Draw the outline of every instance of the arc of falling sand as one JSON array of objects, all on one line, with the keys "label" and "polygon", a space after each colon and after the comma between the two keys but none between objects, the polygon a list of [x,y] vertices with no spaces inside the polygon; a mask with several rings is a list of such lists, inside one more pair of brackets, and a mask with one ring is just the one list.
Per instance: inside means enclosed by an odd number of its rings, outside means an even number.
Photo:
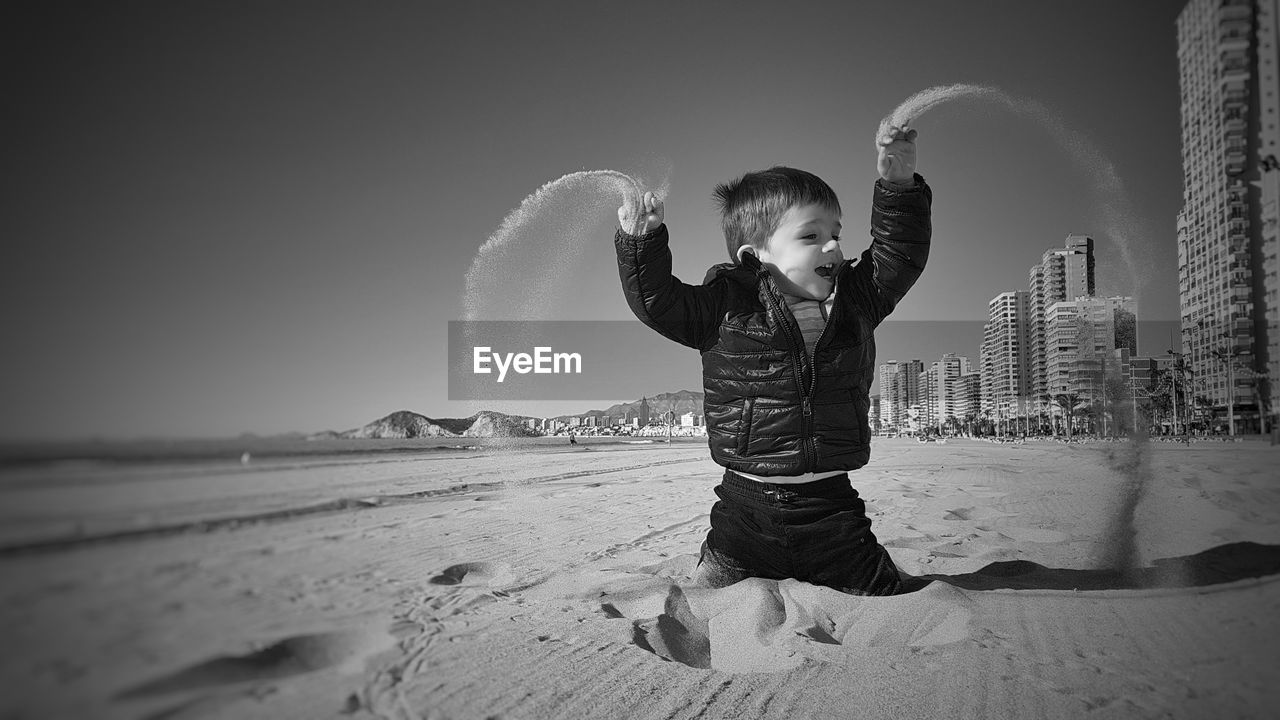
[{"label": "arc of falling sand", "polygon": [[[1017,114],[1035,120],[1047,129],[1060,148],[1068,154],[1079,169],[1094,179],[1094,189],[1101,206],[1104,227],[1119,248],[1129,276],[1130,286],[1137,290],[1138,269],[1129,240],[1136,236],[1132,224],[1133,212],[1121,180],[1113,164],[1082,134],[1066,126],[1057,115],[1038,102],[1013,97],[995,87],[964,84],[928,88],[912,95],[881,121],[877,134],[877,140],[893,126],[902,127],[942,103],[961,98],[981,98],[995,101]],[[1100,538],[1099,564],[1131,576],[1138,566],[1136,508],[1144,492],[1150,472],[1146,443],[1138,436],[1133,438],[1120,460],[1111,466],[1123,477],[1118,489],[1118,500]]]},{"label": "arc of falling sand", "polygon": [[[485,320],[480,316],[485,290],[482,286],[485,276],[485,265],[508,251],[519,236],[521,229],[551,204],[555,195],[585,185],[585,189],[598,193],[610,192],[618,194],[622,202],[637,206],[646,186],[631,176],[615,170],[606,169],[573,172],[547,183],[524,199],[519,206],[508,214],[497,229],[479,249],[465,277],[464,306],[466,321]],[[665,195],[666,182],[658,187],[658,195]],[[637,224],[644,216],[637,214]],[[631,229],[634,234],[639,225]]]},{"label": "arc of falling sand", "polygon": [[1093,180],[1093,188],[1101,211],[1103,228],[1119,248],[1131,288],[1137,293],[1140,266],[1130,241],[1139,236],[1133,220],[1135,216],[1123,183],[1113,163],[1097,149],[1085,135],[1068,127],[1053,111],[1037,101],[1015,97],[995,87],[972,84],[955,84],[927,88],[910,96],[881,121],[876,138],[885,134],[889,127],[909,124],[939,105],[958,99],[978,98],[995,102],[1018,115],[1035,121],[1047,130],[1052,138],[1082,173]]},{"label": "arc of falling sand", "polygon": [[[470,322],[495,319],[486,312],[486,296],[492,293],[495,270],[519,264],[519,245],[531,222],[542,213],[554,210],[574,210],[566,215],[569,220],[566,234],[581,242],[591,230],[582,216],[600,196],[616,195],[623,202],[638,208],[646,184],[620,171],[606,169],[574,172],[548,182],[525,198],[518,207],[510,212],[477,252],[465,276],[464,304],[464,331],[468,344],[476,345],[475,328]],[[542,319],[539,310],[560,287],[557,279],[566,269],[560,268],[542,277],[530,286],[523,312],[527,319]],[[482,409],[478,400],[467,400],[465,404],[473,415]],[[665,179],[655,190],[661,196],[668,192]],[[516,328],[515,336],[508,339],[519,342],[527,338]],[[637,223],[643,222],[643,215],[637,213]]]}]

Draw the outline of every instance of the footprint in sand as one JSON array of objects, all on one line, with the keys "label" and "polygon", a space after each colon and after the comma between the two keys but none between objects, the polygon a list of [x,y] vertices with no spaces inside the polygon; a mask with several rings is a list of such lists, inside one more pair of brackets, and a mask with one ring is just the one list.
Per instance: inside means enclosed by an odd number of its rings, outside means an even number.
[{"label": "footprint in sand", "polygon": [[513,575],[509,566],[502,564],[484,562],[459,563],[448,567],[439,574],[429,579],[429,583],[435,585],[489,585]]},{"label": "footprint in sand", "polygon": [[1002,535],[1018,542],[1043,543],[1062,543],[1071,538],[1068,534],[1060,531],[1037,528],[1013,527],[1002,527],[997,531]]},{"label": "footprint in sand", "polygon": [[967,507],[948,510],[943,517],[944,520],[951,521],[965,521],[976,520],[981,521],[1007,517],[1008,514],[989,508],[981,507],[977,508],[973,507]]},{"label": "footprint in sand", "polygon": [[644,620],[638,620],[633,623],[633,641],[636,645],[665,659],[696,668],[708,669],[712,667],[708,624],[693,613],[680,587],[672,585],[667,596],[663,613],[656,618]]},{"label": "footprint in sand", "polygon": [[286,637],[249,653],[216,657],[121,692],[115,697],[120,701],[201,689],[209,689],[253,681],[274,680],[335,667],[348,671],[358,671],[368,657],[393,647],[396,641],[384,627],[368,627]]}]

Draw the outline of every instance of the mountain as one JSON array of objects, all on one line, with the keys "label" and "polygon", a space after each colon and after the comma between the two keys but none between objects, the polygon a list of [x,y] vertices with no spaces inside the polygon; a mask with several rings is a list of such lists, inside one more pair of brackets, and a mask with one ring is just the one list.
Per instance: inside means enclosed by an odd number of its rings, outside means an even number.
[{"label": "mountain", "polygon": [[363,439],[399,439],[429,437],[516,437],[531,436],[539,434],[527,429],[524,423],[528,418],[489,411],[481,411],[471,417],[460,419],[445,418],[434,419],[409,411],[401,410],[374,421],[362,427],[340,433],[339,437]]},{"label": "mountain", "polygon": [[[412,411],[400,410],[358,428],[339,433],[328,431],[311,435],[308,439],[317,440],[335,438],[368,439],[402,439],[432,437],[521,437],[536,436],[542,433],[529,430],[526,424],[527,416],[509,415],[492,411],[481,411],[467,418],[430,418]],[[645,398],[649,406],[651,419],[658,422],[665,412],[674,411],[677,417],[689,412],[701,414],[703,410],[703,392],[682,390],[674,393],[663,393]],[[614,417],[627,413],[635,413],[641,404],[637,401],[615,405],[603,410],[592,410],[576,415],[607,415]],[[563,420],[573,416],[566,415],[559,418]]]},{"label": "mountain", "polygon": [[[645,398],[650,410],[650,417],[656,420],[665,412],[674,411],[677,417],[689,412],[703,414],[703,392],[682,390],[672,393],[663,393]],[[612,417],[628,413],[636,413],[640,405],[640,400],[627,403],[617,404],[603,410],[592,410],[581,413],[561,416],[557,419],[563,420],[575,416],[594,416],[607,415]]]}]

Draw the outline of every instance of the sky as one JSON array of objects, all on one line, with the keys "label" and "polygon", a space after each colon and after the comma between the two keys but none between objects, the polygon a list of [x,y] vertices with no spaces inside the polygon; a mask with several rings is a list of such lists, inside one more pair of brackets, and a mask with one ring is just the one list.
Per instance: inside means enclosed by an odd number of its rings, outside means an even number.
[{"label": "sky", "polygon": [[[908,321],[981,321],[996,293],[1026,288],[1027,269],[1072,232],[1094,235],[1104,293],[1137,294],[1143,321],[1177,318],[1175,220],[1182,201],[1175,26],[1180,0],[1033,2],[925,0],[908,4],[829,2],[568,3],[228,2],[8,3],[3,24],[6,113],[0,224],[7,250],[0,266],[0,317],[4,331],[0,439],[207,437],[350,429],[402,408],[437,417],[466,416],[475,405],[447,399],[447,322],[464,319],[464,278],[478,250],[530,193],[569,172],[611,168],[669,188],[665,200],[677,276],[697,284],[709,266],[727,259],[710,197],[714,184],[776,163],[804,168],[824,178],[842,199],[846,256],[864,249],[875,170],[874,133],[879,120],[912,93],[936,85],[975,82],[1040,104],[1112,167],[1125,197],[1099,195],[1099,177],[1057,142],[1044,124],[982,100],[943,105],[918,120],[919,168],[934,190],[934,244],[927,272],[892,317]],[[510,259],[483,286],[519,297],[527,284],[544,320],[631,320],[619,287],[611,239],[616,197],[587,192],[571,200],[591,221],[572,237],[521,236]],[[618,373],[653,375],[652,393],[699,387],[698,358],[689,350],[685,362],[639,358]],[[1104,205],[1125,207],[1126,242],[1139,260],[1136,278],[1123,268]],[[581,411],[633,396],[528,407],[530,414]]]}]

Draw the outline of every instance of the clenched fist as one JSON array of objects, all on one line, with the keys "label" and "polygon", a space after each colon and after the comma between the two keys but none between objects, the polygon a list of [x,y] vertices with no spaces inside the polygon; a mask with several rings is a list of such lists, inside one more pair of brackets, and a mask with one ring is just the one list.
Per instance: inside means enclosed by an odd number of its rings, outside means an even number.
[{"label": "clenched fist", "polygon": [[878,157],[877,162],[879,174],[885,181],[901,184],[914,184],[914,177],[916,162],[916,143],[917,131],[913,129],[908,130],[905,122],[902,127],[887,125],[883,128],[877,140]]},{"label": "clenched fist", "polygon": [[664,209],[663,202],[653,192],[645,192],[642,196],[631,202],[625,202],[618,210],[618,215],[620,226],[626,232],[637,237],[661,226],[664,220]]}]

